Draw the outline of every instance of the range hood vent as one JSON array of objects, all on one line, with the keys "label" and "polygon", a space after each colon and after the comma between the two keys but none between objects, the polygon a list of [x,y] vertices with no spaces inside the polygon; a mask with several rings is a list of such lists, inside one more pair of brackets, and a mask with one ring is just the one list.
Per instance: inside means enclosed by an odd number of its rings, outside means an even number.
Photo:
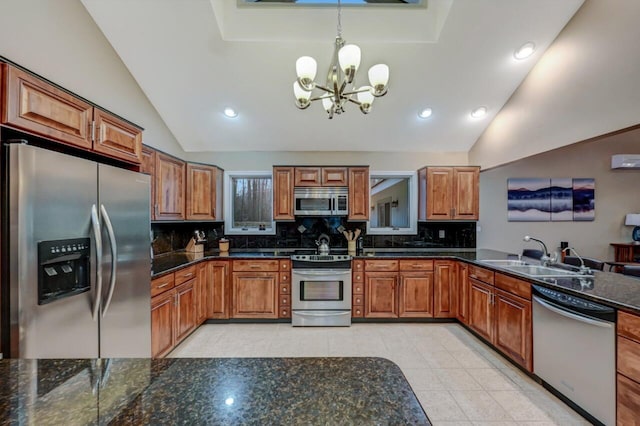
[{"label": "range hood vent", "polygon": [[611,169],[631,169],[640,170],[640,154],[616,154],[611,157]]}]

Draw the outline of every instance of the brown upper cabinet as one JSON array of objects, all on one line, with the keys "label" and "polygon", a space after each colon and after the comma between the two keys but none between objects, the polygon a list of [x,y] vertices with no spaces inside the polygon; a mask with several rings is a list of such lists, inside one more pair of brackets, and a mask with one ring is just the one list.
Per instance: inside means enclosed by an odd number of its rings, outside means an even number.
[{"label": "brown upper cabinet", "polygon": [[187,176],[186,205],[186,218],[189,220],[213,220],[217,219],[216,202],[216,195],[217,167],[206,165],[188,163],[186,167]]},{"label": "brown upper cabinet", "polygon": [[361,220],[365,221],[369,219],[369,205],[370,201],[369,180],[369,167],[348,167],[349,177],[349,197],[348,201],[349,205],[349,209],[348,220]]},{"label": "brown upper cabinet", "polygon": [[156,197],[154,207],[154,215],[156,220],[185,220],[185,170],[186,166],[185,162],[165,154],[158,152],[156,154],[155,177],[155,187]]},{"label": "brown upper cabinet", "polygon": [[155,167],[156,159],[155,150],[143,145],[141,153],[141,161],[140,172],[145,173],[151,175],[150,190],[150,216],[151,220],[155,220],[155,205],[156,201],[155,192]]},{"label": "brown upper cabinet", "polygon": [[3,100],[2,124],[60,142],[134,164],[140,164],[141,158],[142,130],[130,124],[51,84],[13,66],[1,63],[3,70],[3,84],[6,89]]},{"label": "brown upper cabinet", "polygon": [[274,220],[294,220],[294,167],[273,167],[273,214]]},{"label": "brown upper cabinet", "polygon": [[346,167],[296,167],[294,173],[295,177],[294,186],[299,187],[330,186],[334,187],[339,186],[348,186],[348,176]]},{"label": "brown upper cabinet", "polygon": [[419,220],[479,220],[479,167],[473,166],[467,167],[427,167],[419,170]]}]

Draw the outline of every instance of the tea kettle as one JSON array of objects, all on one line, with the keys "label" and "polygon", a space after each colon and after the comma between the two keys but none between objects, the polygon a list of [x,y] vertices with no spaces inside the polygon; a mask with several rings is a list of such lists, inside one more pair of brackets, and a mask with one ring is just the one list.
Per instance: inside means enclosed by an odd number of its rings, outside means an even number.
[{"label": "tea kettle", "polygon": [[318,247],[318,254],[323,255],[329,254],[330,249],[329,246],[329,237],[325,234],[320,234],[318,238],[315,242]]}]

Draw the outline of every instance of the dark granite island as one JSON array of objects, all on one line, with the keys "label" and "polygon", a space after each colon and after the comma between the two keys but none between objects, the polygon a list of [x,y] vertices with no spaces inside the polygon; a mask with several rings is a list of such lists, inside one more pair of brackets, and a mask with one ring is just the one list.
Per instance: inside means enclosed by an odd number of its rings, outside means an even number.
[{"label": "dark granite island", "polygon": [[217,359],[158,359],[48,360],[0,360],[0,424],[31,424],[46,425],[99,424],[272,425],[430,425],[429,421],[399,367],[390,361],[380,358],[221,358]]}]

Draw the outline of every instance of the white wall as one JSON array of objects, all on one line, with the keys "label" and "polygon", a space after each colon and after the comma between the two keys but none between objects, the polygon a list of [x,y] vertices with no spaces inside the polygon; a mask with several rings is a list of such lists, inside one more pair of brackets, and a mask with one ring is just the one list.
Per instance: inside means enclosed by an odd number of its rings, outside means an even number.
[{"label": "white wall", "polygon": [[379,171],[417,170],[425,165],[468,165],[468,156],[466,152],[353,152],[326,152],[322,151],[308,152],[277,152],[255,151],[253,152],[209,152],[187,153],[185,158],[194,161],[214,164],[226,170],[270,170],[273,165],[369,165],[371,170]]},{"label": "white wall", "polygon": [[390,225],[396,227],[404,228],[409,227],[409,186],[407,180],[404,179],[394,185],[379,192],[371,196],[371,205],[372,209],[370,213],[371,227],[379,227],[377,220],[379,212],[378,207],[378,202],[393,201],[398,201],[397,207],[391,207],[390,212]]},{"label": "white wall", "polygon": [[637,50],[640,37],[640,0],[587,0],[563,30],[471,149],[469,155],[472,163],[481,165],[483,169],[503,164],[640,123],[640,55]]},{"label": "white wall", "polygon": [[138,85],[96,25],[79,0],[0,0],[0,55],[121,116],[145,128],[144,143],[183,158],[184,152]]},{"label": "white wall", "polygon": [[[623,225],[626,213],[640,212],[640,170],[610,170],[610,163],[612,154],[640,154],[640,128],[630,131],[564,147],[528,158],[494,169],[482,171],[480,177],[480,219],[478,223],[481,229],[477,236],[477,247],[482,248],[491,248],[519,253],[525,248],[538,248],[537,243],[521,241],[525,234],[543,239],[551,251],[559,246],[560,241],[568,241],[581,255],[606,260],[613,260],[614,254],[609,242],[630,242],[632,227]],[[515,177],[574,178],[595,178],[595,222],[507,222],[507,179]]]}]

